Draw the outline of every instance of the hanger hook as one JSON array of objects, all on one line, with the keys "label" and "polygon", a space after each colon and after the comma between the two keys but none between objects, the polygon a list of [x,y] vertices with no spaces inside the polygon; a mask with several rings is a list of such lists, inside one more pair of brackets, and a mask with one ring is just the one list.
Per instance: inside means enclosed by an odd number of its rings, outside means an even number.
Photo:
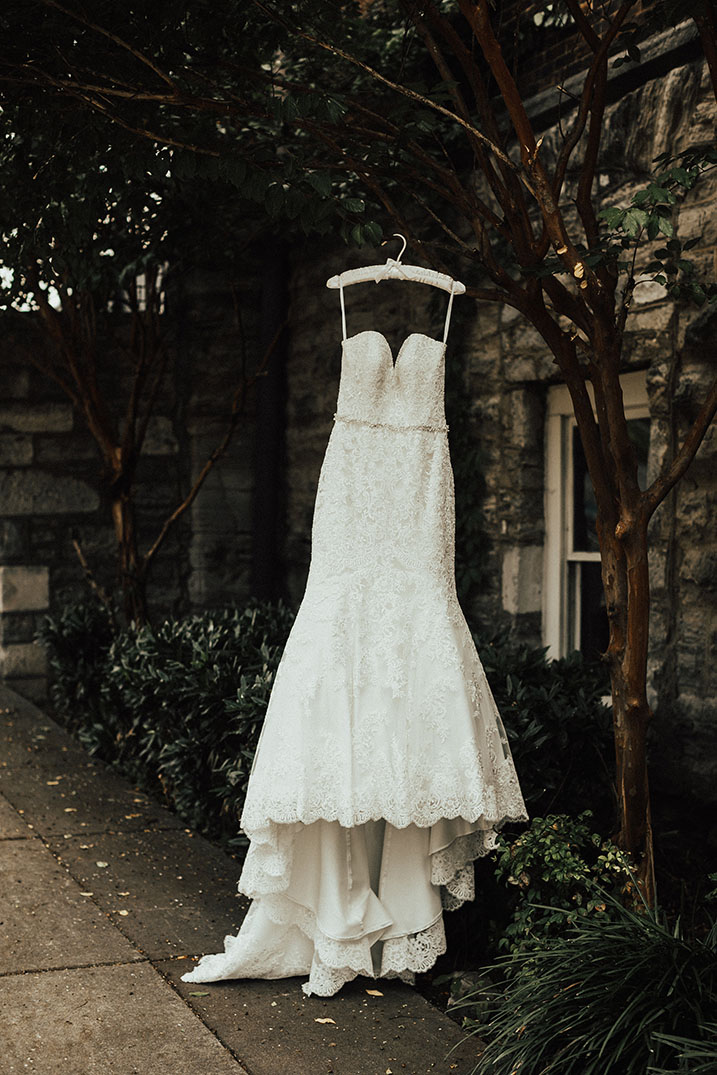
[{"label": "hanger hook", "polygon": [[407,247],[407,241],[405,237],[400,233],[393,233],[392,236],[384,240],[381,244],[382,246],[389,242],[391,238],[395,237],[401,239],[403,243],[403,247],[395,260],[396,262],[400,262],[403,255]]}]

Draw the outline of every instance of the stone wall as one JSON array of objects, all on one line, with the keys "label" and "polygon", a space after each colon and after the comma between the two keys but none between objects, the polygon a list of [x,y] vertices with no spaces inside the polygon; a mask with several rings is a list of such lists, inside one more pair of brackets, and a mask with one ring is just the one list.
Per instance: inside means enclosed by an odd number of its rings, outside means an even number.
[{"label": "stone wall", "polygon": [[[28,349],[39,346],[30,323],[6,318],[0,376],[0,676],[27,696],[42,698],[46,689],[45,653],[33,641],[40,616],[91,594],[72,541],[78,543],[97,582],[118,599],[116,546],[110,514],[110,503],[100,453],[83,420],[59,387],[24,359]],[[226,285],[204,273],[200,280],[185,277],[182,292],[170,295],[165,327],[173,354],[155,414],[150,423],[137,475],[136,498],[140,553],[153,544],[164,522],[182,500],[213,449],[222,441],[230,419],[232,399],[240,376],[242,346],[250,374],[257,359],[256,273],[239,282],[244,311],[243,324],[238,325],[234,297]],[[253,395],[250,391],[237,430],[228,450],[215,465],[190,510],[172,527],[150,570],[148,590],[151,618],[245,600],[251,592],[251,496],[253,457]],[[120,416],[127,387],[118,357],[109,353],[102,367],[103,389]]]}]

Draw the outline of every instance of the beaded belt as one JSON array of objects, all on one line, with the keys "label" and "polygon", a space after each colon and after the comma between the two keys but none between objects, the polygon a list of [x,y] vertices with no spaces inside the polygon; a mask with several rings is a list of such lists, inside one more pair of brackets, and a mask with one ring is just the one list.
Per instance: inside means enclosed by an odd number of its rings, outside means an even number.
[{"label": "beaded belt", "polygon": [[387,429],[393,431],[416,431],[442,433],[448,433],[449,425],[394,425],[387,423],[377,422],[347,417],[335,413],[333,417],[335,421],[341,421],[345,423],[373,428]]}]

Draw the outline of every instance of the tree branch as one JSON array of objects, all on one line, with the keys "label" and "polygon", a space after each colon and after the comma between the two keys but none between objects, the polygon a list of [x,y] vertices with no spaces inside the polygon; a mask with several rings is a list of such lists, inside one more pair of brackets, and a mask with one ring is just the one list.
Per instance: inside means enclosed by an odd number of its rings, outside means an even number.
[{"label": "tree branch", "polygon": [[645,513],[645,520],[649,519],[668,493],[684,474],[692,461],[717,411],[717,377],[712,385],[693,425],[672,461],[641,496],[642,508]]},{"label": "tree branch", "polygon": [[456,113],[446,108],[422,94],[388,78],[372,67],[346,51],[303,30],[269,7],[261,0],[252,0],[255,6],[292,33],[301,38],[362,70],[376,81],[397,93],[426,107],[456,123],[478,140],[519,177],[522,183],[533,193],[529,180],[523,169],[512,161],[495,143],[472,124]]},{"label": "tree branch", "polygon": [[56,9],[70,18],[92,30],[116,44],[121,48],[127,51],[150,69],[177,94],[177,87],[169,76],[158,67],[144,54],[119,37],[85,17],[59,3],[58,0],[41,0],[45,6]]},{"label": "tree branch", "polygon": [[212,468],[226,451],[232,439],[245,404],[247,390],[264,372],[280,338],[286,327],[286,320],[279,327],[264,354],[255,373],[249,378],[244,377],[233,398],[231,414],[227,429],[221,441],[209,455],[186,497],[164,522],[155,541],[142,558],[142,572],[146,571],[154,557],[164,542],[172,526],[187,510],[192,505]]}]

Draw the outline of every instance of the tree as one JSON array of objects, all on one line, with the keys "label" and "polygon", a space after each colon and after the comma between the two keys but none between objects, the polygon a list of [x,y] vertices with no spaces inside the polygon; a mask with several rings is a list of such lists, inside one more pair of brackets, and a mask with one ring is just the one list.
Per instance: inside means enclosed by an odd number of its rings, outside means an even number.
[{"label": "tree", "polygon": [[[343,233],[360,243],[379,240],[383,222],[406,233],[434,264],[457,269],[475,300],[501,301],[518,310],[540,333],[569,389],[598,508],[597,524],[610,631],[605,659],[610,672],[614,713],[620,846],[637,856],[644,890],[650,899],[654,885],[646,749],[650,712],[645,689],[649,614],[648,524],[653,513],[686,471],[717,409],[717,381],[707,394],[687,437],[647,490],[639,490],[635,453],[629,439],[619,380],[623,343],[632,297],[641,270],[664,282],[674,296],[700,303],[712,298],[715,288],[697,279],[672,228],[672,206],[717,160],[713,147],[700,147],[681,159],[658,161],[655,175],[630,205],[599,212],[596,187],[611,62],[639,54],[638,0],[608,0],[599,6],[568,0],[544,6],[546,31],[559,22],[588,50],[581,88],[554,139],[536,137],[500,25],[508,6],[481,0],[400,0],[335,6],[309,0],[288,5],[262,0],[228,9],[219,34],[199,3],[188,6],[179,48],[152,35],[137,16],[125,27],[105,4],[96,3],[96,20],[51,0],[40,0],[34,7],[86,42],[68,62],[60,50],[31,47],[29,58],[7,48],[0,75],[12,93],[39,93],[72,100],[90,114],[196,155],[197,169],[236,167],[253,196],[263,197],[268,214],[298,217],[306,228],[327,228],[326,204],[340,213]],[[696,0],[678,10],[696,21],[717,97],[715,10],[712,0]],[[107,77],[98,76],[86,56],[90,39],[112,54]],[[256,56],[231,58],[240,34],[253,34]],[[662,236],[668,244],[641,261],[640,249]],[[663,3],[660,10],[668,19],[675,4]]]},{"label": "tree", "polygon": [[[214,236],[218,259],[230,273],[229,257],[213,224],[197,218],[197,191],[190,181],[178,179],[171,151],[145,143],[138,148],[120,137],[110,148],[87,144],[86,131],[65,116],[60,137],[39,122],[36,110],[18,101],[5,107],[6,135],[0,151],[0,165],[4,194],[0,223],[4,241],[0,263],[5,272],[4,307],[7,317],[29,321],[34,331],[17,336],[26,340],[20,356],[57,383],[81,415],[99,450],[117,549],[117,575],[126,622],[145,623],[147,616],[147,576],[155,557],[173,527],[196,498],[210,470],[226,450],[240,421],[248,390],[265,367],[268,355],[248,369],[241,340],[236,383],[230,387],[226,430],[189,488],[143,551],[137,531],[136,478],[149,424],[164,393],[173,349],[172,318],[163,315],[174,281],[201,243]],[[75,548],[91,585],[112,610],[112,603],[75,538]],[[229,218],[247,231],[234,190]],[[231,257],[241,256],[242,239],[238,236]],[[215,191],[215,201],[221,202],[221,191]]]}]

